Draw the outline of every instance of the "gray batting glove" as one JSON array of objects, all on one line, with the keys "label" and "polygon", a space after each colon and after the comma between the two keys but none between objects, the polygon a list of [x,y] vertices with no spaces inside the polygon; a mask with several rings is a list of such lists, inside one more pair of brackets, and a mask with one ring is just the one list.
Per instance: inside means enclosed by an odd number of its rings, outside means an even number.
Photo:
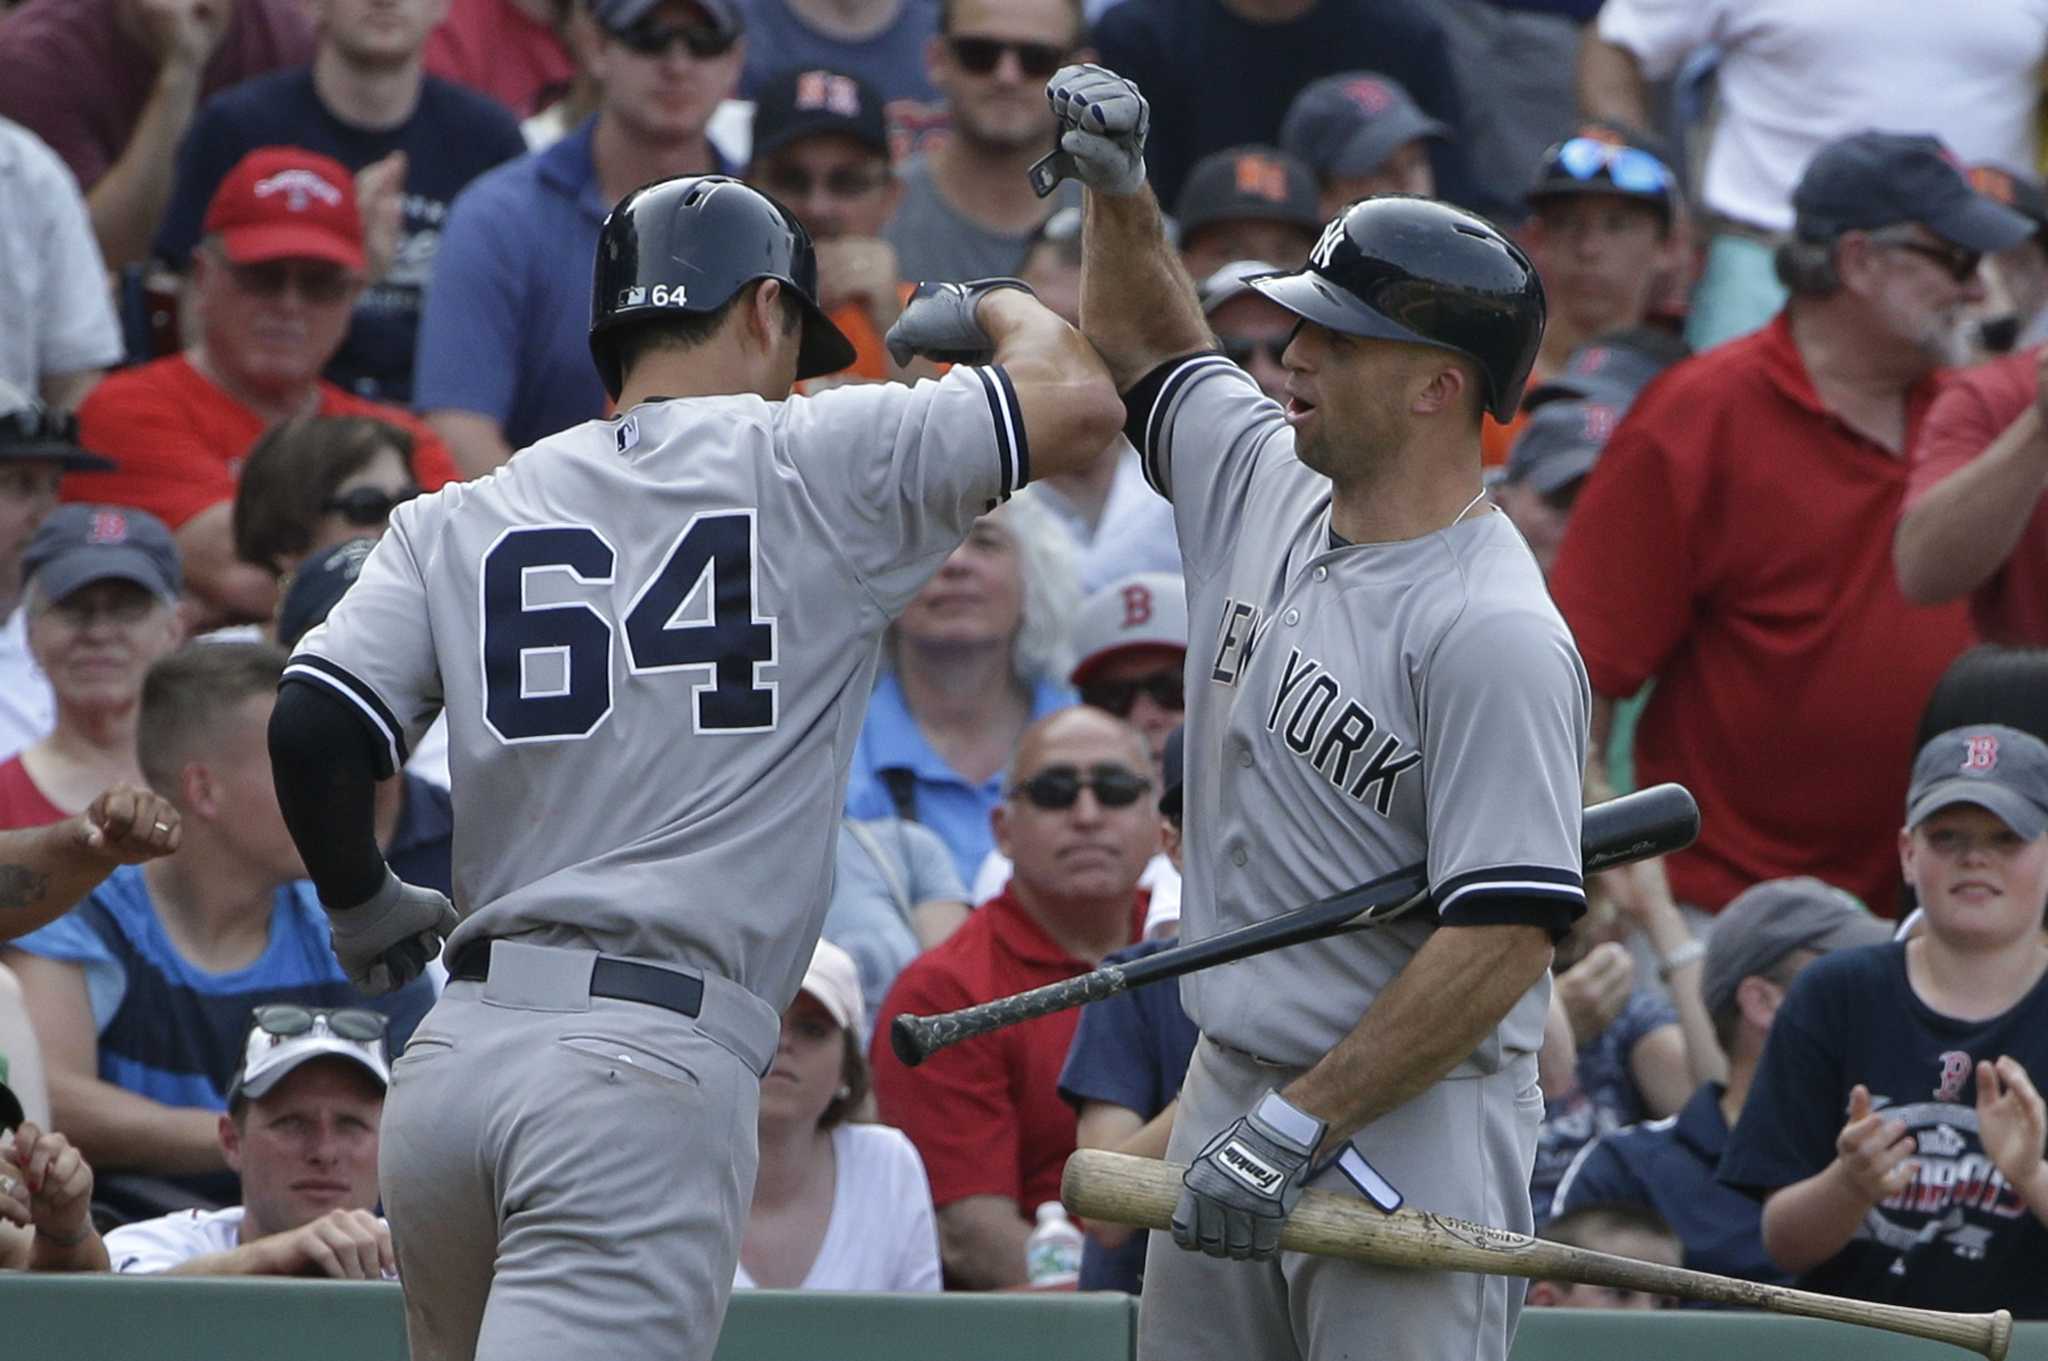
[{"label": "gray batting glove", "polygon": [[1173,1240],[1182,1248],[1239,1260],[1267,1260],[1277,1255],[1282,1227],[1300,1198],[1311,1171],[1311,1158],[1327,1129],[1326,1124],[1272,1091],[1249,1113],[1211,1140],[1183,1175],[1184,1188],[1171,1219]]},{"label": "gray batting glove", "polygon": [[898,318],[885,335],[885,344],[899,368],[920,355],[939,362],[973,364],[986,362],[994,351],[994,342],[979,322],[977,309],[982,296],[999,289],[1018,289],[1035,298],[1033,290],[1020,279],[1001,277],[964,282],[925,282],[917,285]]},{"label": "gray batting glove", "polygon": [[407,884],[387,869],[386,879],[375,895],[355,907],[329,911],[333,952],[352,982],[364,993],[374,996],[391,992],[418,977],[428,962],[439,955],[443,942],[461,920],[447,897],[430,888]]},{"label": "gray batting glove", "polygon": [[1054,167],[1058,175],[1078,177],[1086,186],[1104,194],[1125,195],[1136,193],[1145,183],[1144,149],[1149,126],[1149,104],[1134,83],[1099,65],[1082,64],[1063,67],[1048,81],[1047,92],[1060,133]]}]

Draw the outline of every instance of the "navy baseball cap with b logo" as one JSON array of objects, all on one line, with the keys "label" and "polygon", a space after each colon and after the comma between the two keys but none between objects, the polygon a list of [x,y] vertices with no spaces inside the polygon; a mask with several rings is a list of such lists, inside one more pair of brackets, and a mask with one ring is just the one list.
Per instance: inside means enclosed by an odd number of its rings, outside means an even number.
[{"label": "navy baseball cap with b logo", "polygon": [[23,576],[33,581],[43,601],[55,604],[86,585],[109,578],[129,581],[168,601],[177,598],[182,584],[180,552],[170,531],[157,517],[135,508],[76,503],[59,506],[41,522],[23,558]]},{"label": "navy baseball cap with b logo", "polygon": [[1827,143],[1810,161],[1792,193],[1796,236],[1808,242],[1828,242],[1850,230],[1871,230],[1915,221],[1950,243],[1987,254],[2018,244],[2032,234],[2035,225],[2022,214],[1974,190],[1961,167],[1937,138],[1928,135],[1863,131]]},{"label": "navy baseball cap with b logo", "polygon": [[2029,734],[2004,725],[1988,724],[1951,729],[1927,741],[1915,760],[1907,804],[1907,827],[1915,827],[1940,810],[1960,802],[1982,807],[2004,821],[2012,831],[2030,842],[2048,832],[2048,746]]}]

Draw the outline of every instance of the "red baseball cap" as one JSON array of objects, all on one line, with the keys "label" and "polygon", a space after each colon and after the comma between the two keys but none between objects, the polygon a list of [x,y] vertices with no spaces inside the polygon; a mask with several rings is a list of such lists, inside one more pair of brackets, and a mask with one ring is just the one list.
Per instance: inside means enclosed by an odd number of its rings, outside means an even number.
[{"label": "red baseball cap", "polygon": [[296,147],[267,147],[250,152],[229,173],[212,196],[203,225],[206,235],[218,236],[227,258],[240,265],[294,257],[329,261],[356,270],[365,269],[364,234],[351,172],[332,158]]}]

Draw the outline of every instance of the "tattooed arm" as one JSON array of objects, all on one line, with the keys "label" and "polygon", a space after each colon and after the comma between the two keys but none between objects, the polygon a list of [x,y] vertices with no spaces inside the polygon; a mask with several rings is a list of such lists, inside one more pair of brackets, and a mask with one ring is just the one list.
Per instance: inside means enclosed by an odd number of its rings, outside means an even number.
[{"label": "tattooed arm", "polygon": [[139,863],[175,851],[180,839],[180,818],[172,804],[150,791],[118,783],[100,794],[84,813],[44,827],[0,832],[0,941],[16,938],[62,915],[120,864]]}]

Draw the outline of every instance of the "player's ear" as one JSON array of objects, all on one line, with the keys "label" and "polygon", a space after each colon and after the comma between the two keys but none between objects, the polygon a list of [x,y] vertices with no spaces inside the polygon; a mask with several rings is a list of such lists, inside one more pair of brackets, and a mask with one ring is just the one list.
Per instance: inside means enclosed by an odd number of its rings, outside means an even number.
[{"label": "player's ear", "polygon": [[1414,392],[1410,407],[1411,413],[1422,416],[1435,416],[1464,409],[1470,403],[1473,386],[1472,377],[1463,365],[1456,362],[1436,362],[1426,370],[1427,378]]}]

